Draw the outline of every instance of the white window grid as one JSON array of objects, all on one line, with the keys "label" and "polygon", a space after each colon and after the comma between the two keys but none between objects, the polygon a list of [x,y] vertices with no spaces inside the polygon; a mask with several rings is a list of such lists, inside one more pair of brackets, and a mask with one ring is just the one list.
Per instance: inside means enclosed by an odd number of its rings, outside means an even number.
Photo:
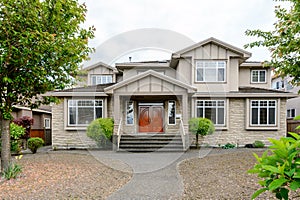
[{"label": "white window grid", "polygon": [[[78,120],[80,116],[78,114],[78,108],[93,108],[94,112],[94,119],[96,119],[96,108],[102,108],[102,112],[101,115],[103,118],[103,100],[68,100],[68,126],[85,125],[89,125],[87,124],[78,124]],[[75,124],[71,124],[70,121],[70,108],[75,108],[75,112],[76,120]]]},{"label": "white window grid", "polygon": [[50,118],[44,118],[44,128],[46,129],[50,129],[51,128],[51,124],[50,126],[51,122]]},{"label": "white window grid", "polygon": [[225,126],[226,112],[225,105],[225,101],[223,100],[197,100],[196,103],[196,115],[198,111],[198,108],[202,108],[202,116],[205,117],[205,109],[208,108],[215,108],[217,110],[216,114],[216,118],[217,120],[219,116],[218,108],[223,108],[224,110],[224,114],[223,119],[224,123],[220,124],[214,124],[217,126]]},{"label": "white window grid", "polygon": [[[196,61],[196,82],[225,82],[226,80],[226,61]],[[206,70],[215,70],[215,80],[211,81],[207,80],[207,79],[205,76]],[[198,80],[198,72],[197,74],[198,69],[202,69],[203,71],[203,80]],[[223,74],[222,80],[219,80],[219,71],[222,70],[223,70],[224,73]]]},{"label": "white window grid", "polygon": [[112,75],[92,75],[91,77],[91,81],[92,85],[104,84],[111,83],[112,83]]},{"label": "white window grid", "polygon": [[287,118],[294,118],[296,115],[296,109],[292,108],[293,109],[287,109]]},{"label": "white window grid", "polygon": [[[277,118],[276,113],[277,113],[277,109],[276,107],[277,103],[276,100],[251,100],[250,103],[251,106],[250,111],[251,115],[250,120],[250,125],[255,126],[272,126],[276,125]],[[260,109],[263,109],[261,108],[266,108],[267,110],[267,123],[265,124],[260,124]],[[257,108],[258,110],[258,124],[252,124],[252,110],[253,108]],[[270,115],[269,110],[270,108],[274,108],[275,110],[275,117],[274,115],[275,120],[275,124],[271,124],[269,123]]]},{"label": "white window grid", "polygon": [[[251,73],[251,83],[266,83],[266,70],[252,70]],[[263,74],[265,75],[261,76],[262,72]],[[257,78],[257,80],[254,79]]]}]

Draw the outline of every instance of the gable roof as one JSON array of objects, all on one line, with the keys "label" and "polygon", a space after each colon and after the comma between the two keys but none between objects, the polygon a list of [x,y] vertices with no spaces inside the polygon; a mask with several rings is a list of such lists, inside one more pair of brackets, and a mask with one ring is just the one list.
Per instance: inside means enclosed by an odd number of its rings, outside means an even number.
[{"label": "gable roof", "polygon": [[118,70],[114,67],[100,61],[98,62],[93,64],[89,66],[83,68],[82,70],[87,70],[87,71],[91,70],[100,66],[103,66],[112,70],[115,72],[118,72]]},{"label": "gable roof", "polygon": [[145,78],[151,76],[153,76],[157,78],[170,83],[177,86],[187,89],[188,93],[193,93],[197,91],[197,88],[185,83],[170,77],[157,72],[153,70],[147,70],[147,71],[122,81],[114,85],[108,87],[104,89],[104,92],[109,92],[107,91],[112,90],[120,88],[134,82]]},{"label": "gable roof", "polygon": [[183,49],[176,52],[172,54],[172,57],[176,58],[179,56],[180,58],[180,55],[205,45],[209,43],[212,43],[222,47],[226,49],[228,49],[238,54],[239,54],[246,59],[250,58],[251,57],[251,53],[240,48],[234,46],[230,44],[224,42],[213,37],[211,37],[207,39],[195,44]]}]

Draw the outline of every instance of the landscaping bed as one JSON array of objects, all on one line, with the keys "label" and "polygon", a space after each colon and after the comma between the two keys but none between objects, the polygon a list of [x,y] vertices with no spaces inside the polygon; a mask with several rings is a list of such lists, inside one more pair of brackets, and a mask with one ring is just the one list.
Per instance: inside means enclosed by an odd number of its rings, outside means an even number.
[{"label": "landscaping bed", "polygon": [[[214,155],[209,155],[203,158],[194,158],[183,161],[179,166],[179,172],[183,179],[184,185],[184,192],[183,199],[226,199],[230,200],[251,199],[252,194],[261,187],[257,184],[258,179],[256,175],[248,174],[247,171],[254,166],[256,160],[251,152],[231,151],[229,149],[227,154],[227,150],[223,150],[218,153]],[[268,193],[260,195],[258,199],[276,199],[273,194]],[[254,150],[257,154],[261,155],[264,150]]]},{"label": "landscaping bed", "polygon": [[112,169],[101,163],[91,156],[86,154],[64,153],[57,152],[55,153],[41,153],[26,155],[20,160],[17,162],[23,167],[23,171],[21,177],[7,181],[0,177],[0,199],[104,199],[112,193],[120,188],[130,180],[132,175],[129,173],[122,172]]}]

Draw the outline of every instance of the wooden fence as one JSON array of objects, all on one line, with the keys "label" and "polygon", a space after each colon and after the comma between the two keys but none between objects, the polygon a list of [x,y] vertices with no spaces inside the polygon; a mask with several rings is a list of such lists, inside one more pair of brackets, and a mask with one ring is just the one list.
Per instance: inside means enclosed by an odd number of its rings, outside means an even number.
[{"label": "wooden fence", "polygon": [[296,130],[296,127],[299,126],[300,126],[300,121],[291,120],[287,120],[287,133],[289,132],[293,132],[300,133],[300,130]]},{"label": "wooden fence", "polygon": [[52,143],[52,134],[51,129],[34,129],[30,131],[30,137],[37,137],[41,138],[45,141],[45,145],[51,145]]}]

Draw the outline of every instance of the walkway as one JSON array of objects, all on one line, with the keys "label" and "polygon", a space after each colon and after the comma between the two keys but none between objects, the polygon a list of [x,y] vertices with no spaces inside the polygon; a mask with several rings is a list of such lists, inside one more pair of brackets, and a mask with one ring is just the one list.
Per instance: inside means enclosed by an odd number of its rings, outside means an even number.
[{"label": "walkway", "polygon": [[[183,183],[177,171],[177,164],[181,162],[182,160],[193,157],[205,157],[212,149],[206,149],[204,150],[193,150],[186,152],[163,152],[141,153],[122,152],[118,153],[109,151],[92,151],[90,152],[94,157],[98,159],[103,163],[115,169],[127,171],[131,169],[133,172],[133,176],[130,182],[109,197],[108,200],[131,199],[178,199],[182,196],[184,188],[183,187]],[[121,164],[122,163],[127,163],[127,167]]]}]

